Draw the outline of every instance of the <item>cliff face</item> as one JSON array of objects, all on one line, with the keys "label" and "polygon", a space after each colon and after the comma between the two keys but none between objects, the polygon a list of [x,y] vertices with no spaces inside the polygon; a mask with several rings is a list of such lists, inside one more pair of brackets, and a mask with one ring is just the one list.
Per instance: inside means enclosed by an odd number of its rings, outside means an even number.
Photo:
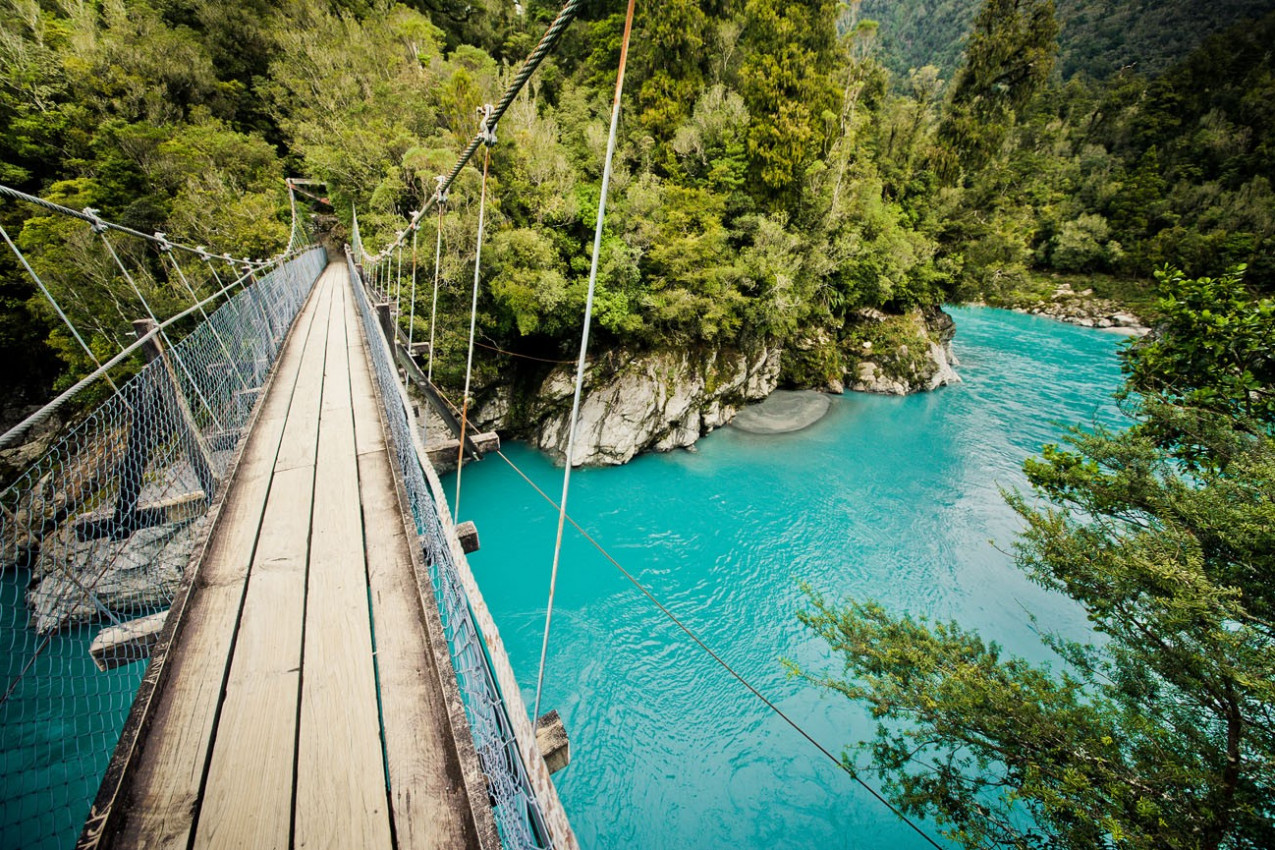
[{"label": "cliff face", "polygon": [[[777,387],[780,350],[761,346],[754,349],[674,350],[634,353],[619,348],[588,365],[572,462],[576,465],[621,465],[643,450],[663,451],[692,445],[703,435],[729,422],[743,405],[763,399]],[[535,445],[561,461],[566,455],[574,380],[572,367],[557,367],[542,383],[528,410],[527,420]]]},{"label": "cliff face", "polygon": [[[700,437],[730,422],[745,405],[767,398],[781,383],[841,393],[845,387],[858,391],[897,394],[928,390],[959,381],[950,345],[955,328],[952,318],[937,309],[896,315],[864,310],[850,319],[845,337],[835,341],[825,335],[792,352],[761,344],[748,348],[696,348],[648,351],[612,349],[591,360],[587,366],[572,462],[575,466],[622,465],[644,450],[664,451],[693,445]],[[524,437],[562,463],[566,457],[575,367],[561,364],[517,399],[510,384],[503,384],[473,414],[478,428]],[[781,363],[795,356],[820,363],[814,370],[781,374]]]}]

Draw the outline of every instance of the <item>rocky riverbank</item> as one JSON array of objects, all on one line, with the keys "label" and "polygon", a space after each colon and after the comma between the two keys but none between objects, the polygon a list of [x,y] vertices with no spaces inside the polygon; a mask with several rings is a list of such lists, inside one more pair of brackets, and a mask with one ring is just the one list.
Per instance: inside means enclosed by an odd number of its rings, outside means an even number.
[{"label": "rocky riverbank", "polygon": [[1019,302],[1009,308],[1017,312],[1037,315],[1085,327],[1118,330],[1131,335],[1141,336],[1149,332],[1149,328],[1143,320],[1127,308],[1112,300],[1095,296],[1094,289],[1074,290],[1070,283],[1060,283],[1049,298]]},{"label": "rocky riverbank", "polygon": [[[771,395],[780,385],[836,393],[850,390],[899,395],[932,389],[959,381],[950,344],[956,325],[938,308],[895,315],[869,309],[852,315],[838,338],[827,332],[786,349],[760,342],[750,346],[704,347],[642,351],[614,348],[592,359],[587,367],[572,463],[578,466],[619,465],[645,450],[664,451],[692,446],[701,437],[731,422],[740,410]],[[566,458],[569,422],[574,385],[574,367],[563,364],[532,381],[530,390],[515,391],[513,383],[503,383],[481,395],[472,419],[479,430],[497,430],[507,437],[525,439],[561,462]]]},{"label": "rocky riverbank", "polygon": [[857,348],[852,345],[850,352],[853,362],[851,390],[896,395],[932,390],[961,381],[954,367],[960,364],[950,346],[955,333],[955,321],[940,309],[916,310],[901,316],[885,314],[875,310],[861,310],[856,315],[861,330],[851,337]]},{"label": "rocky riverbank", "polygon": [[[587,370],[572,460],[574,465],[612,465],[625,463],[642,450],[664,451],[693,445],[700,437],[728,423],[748,403],[764,399],[778,387],[781,350],[762,345],[753,348],[691,349],[638,352],[614,349],[591,363]],[[575,370],[567,366],[556,367],[542,383],[527,409],[526,418],[535,445],[560,461],[566,457]]]}]

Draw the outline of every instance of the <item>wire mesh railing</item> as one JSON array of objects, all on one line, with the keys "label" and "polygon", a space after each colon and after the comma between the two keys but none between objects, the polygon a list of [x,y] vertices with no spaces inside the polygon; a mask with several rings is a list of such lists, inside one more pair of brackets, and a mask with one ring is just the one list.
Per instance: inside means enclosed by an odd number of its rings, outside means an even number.
[{"label": "wire mesh railing", "polygon": [[[101,404],[80,418],[0,493],[0,643],[4,673],[0,718],[0,847],[54,848],[74,845],[141,679],[149,651],[189,559],[206,530],[206,512],[226,471],[288,330],[326,262],[323,248],[313,248],[247,272],[216,310],[210,298],[186,312],[206,315],[197,327],[170,347],[168,334],[147,319],[136,323],[139,340],[45,410],[107,379],[113,362],[126,373],[140,354],[146,363]],[[41,413],[15,430],[25,434],[38,426]]]},{"label": "wire mesh railing", "polygon": [[504,847],[519,849],[556,847],[544,808],[526,764],[502,690],[497,681],[464,584],[458,569],[438,505],[430,488],[418,438],[413,436],[413,419],[392,356],[358,267],[347,252],[347,261],[357,299],[395,456],[428,569],[477,754],[488,784],[488,792]]}]

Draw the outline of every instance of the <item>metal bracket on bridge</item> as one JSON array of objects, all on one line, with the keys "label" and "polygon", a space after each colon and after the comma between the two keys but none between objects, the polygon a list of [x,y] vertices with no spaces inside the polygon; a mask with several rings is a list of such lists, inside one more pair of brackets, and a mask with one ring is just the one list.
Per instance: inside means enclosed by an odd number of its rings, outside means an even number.
[{"label": "metal bracket on bridge", "polygon": [[551,775],[569,765],[570,759],[570,745],[564,724],[557,710],[552,710],[536,720],[535,732],[536,744]]},{"label": "metal bracket on bridge", "polygon": [[495,124],[491,123],[491,118],[495,108],[490,104],[486,104],[477,110],[482,117],[480,126],[479,135],[483,143],[489,147],[493,146],[497,143],[496,128]]}]

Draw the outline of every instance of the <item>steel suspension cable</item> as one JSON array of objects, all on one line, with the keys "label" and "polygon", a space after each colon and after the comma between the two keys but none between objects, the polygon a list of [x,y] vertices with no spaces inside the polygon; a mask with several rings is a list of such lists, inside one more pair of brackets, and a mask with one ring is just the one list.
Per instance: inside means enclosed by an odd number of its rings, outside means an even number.
[{"label": "steel suspension cable", "polygon": [[[560,40],[563,34],[579,13],[584,0],[567,0],[536,46],[524,60],[500,99],[491,110],[488,123],[494,129],[527,82]],[[444,203],[448,192],[465,167],[486,139],[481,128],[458,158],[451,171],[441,179],[438,189],[411,218],[411,226],[416,227],[423,216],[434,204]],[[356,249],[365,257],[370,257],[360,239]],[[356,225],[354,236],[358,236],[357,217],[353,216]]]},{"label": "steel suspension cable", "polygon": [[[35,205],[47,210],[81,220],[93,226],[122,233],[157,244],[158,240],[153,235],[101,218],[96,210],[88,209],[79,211],[0,184],[0,195]],[[178,242],[170,242],[171,247],[197,256],[201,254],[201,249]],[[258,259],[249,262],[258,268],[267,265],[271,261]],[[286,253],[277,255],[276,259],[290,255]]]},{"label": "steel suspension cable", "polygon": [[[470,390],[471,386],[477,306],[481,271],[481,253],[485,230],[485,204],[490,161],[490,142],[485,149],[480,199],[470,323],[468,352],[462,406],[461,426],[459,437],[457,464],[456,494],[454,504],[455,515],[459,519],[462,474]],[[484,119],[484,128],[491,126],[492,132],[486,137],[494,143],[494,126],[490,125]],[[485,113],[490,116],[490,106]]]},{"label": "steel suspension cable", "polygon": [[572,408],[568,425],[568,435],[560,506],[550,579],[545,625],[539,664],[533,720],[539,718],[543,683],[563,536],[571,474],[574,461],[574,449],[588,347],[593,305],[595,294],[609,185],[611,180],[614,154],[616,145],[626,64],[633,23],[635,0],[628,0],[615,87],[594,238],[580,347],[577,363]]}]

